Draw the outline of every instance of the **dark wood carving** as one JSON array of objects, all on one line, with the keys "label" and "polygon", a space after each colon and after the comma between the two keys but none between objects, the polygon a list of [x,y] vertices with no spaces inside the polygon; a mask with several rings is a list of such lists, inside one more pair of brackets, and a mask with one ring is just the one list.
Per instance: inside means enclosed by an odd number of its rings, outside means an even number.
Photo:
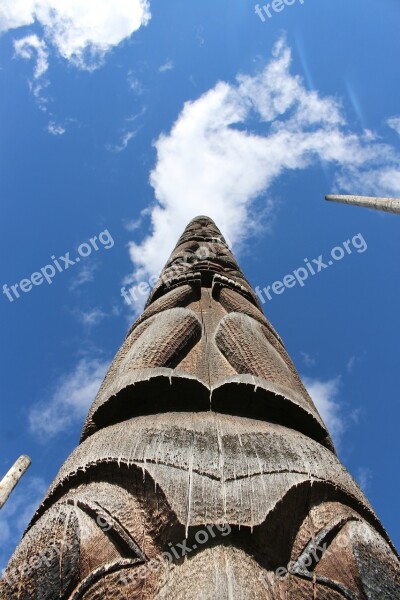
[{"label": "dark wood carving", "polygon": [[162,600],[195,598],[204,600],[399,600],[399,556],[366,498],[336,456],[332,441],[280,338],[264,316],[255,295],[214,223],[204,216],[189,223],[152,292],[142,316],[134,324],[109,369],[84,425],[81,443],[64,464],[11,559],[0,584],[0,597],[5,600]]}]

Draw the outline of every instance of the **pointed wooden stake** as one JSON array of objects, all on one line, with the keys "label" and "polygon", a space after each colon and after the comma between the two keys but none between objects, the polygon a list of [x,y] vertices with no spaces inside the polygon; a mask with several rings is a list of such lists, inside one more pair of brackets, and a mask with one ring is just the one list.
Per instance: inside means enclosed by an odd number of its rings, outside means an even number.
[{"label": "pointed wooden stake", "polygon": [[326,201],[330,201],[359,206],[392,213],[400,214],[400,199],[392,198],[371,197],[350,195],[329,195],[325,196]]},{"label": "pointed wooden stake", "polygon": [[2,508],[8,499],[12,492],[15,487],[18,483],[29,467],[31,463],[30,457],[23,455],[17,460],[13,466],[8,472],[0,483],[0,509]]}]

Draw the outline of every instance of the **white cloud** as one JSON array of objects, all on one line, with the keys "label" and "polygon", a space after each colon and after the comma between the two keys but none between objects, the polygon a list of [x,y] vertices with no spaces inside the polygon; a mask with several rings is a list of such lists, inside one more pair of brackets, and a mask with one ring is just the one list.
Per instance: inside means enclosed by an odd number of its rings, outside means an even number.
[{"label": "white cloud", "polygon": [[59,136],[64,134],[67,130],[62,126],[53,121],[49,121],[47,128],[47,131],[51,134],[55,136]]},{"label": "white cloud", "polygon": [[10,29],[13,29],[33,24],[35,19],[34,14],[36,0],[2,0],[0,7],[0,34]]},{"label": "white cloud", "polygon": [[352,372],[354,367],[357,360],[357,357],[354,355],[349,358],[351,359],[349,359],[346,367],[348,372],[350,373]]},{"label": "white cloud", "polygon": [[48,68],[48,52],[46,44],[43,40],[39,39],[37,35],[30,35],[14,41],[15,56],[29,60],[32,59],[35,52],[36,56],[36,64],[34,74],[34,79],[40,79],[46,72]]},{"label": "white cloud", "polygon": [[357,472],[356,479],[357,482],[361,489],[366,493],[368,489],[373,478],[373,474],[370,468],[366,467],[360,467]]},{"label": "white cloud", "polygon": [[124,227],[126,231],[131,232],[135,231],[139,229],[142,223],[142,219],[141,215],[138,219],[130,220],[126,220],[124,223]]},{"label": "white cloud", "polygon": [[174,64],[173,61],[169,60],[159,67],[159,72],[163,73],[173,69],[174,68]]},{"label": "white cloud", "polygon": [[29,416],[30,431],[43,441],[52,438],[65,431],[84,418],[95,397],[109,365],[105,361],[84,358],[79,361],[74,370],[59,380],[51,397],[44,402],[36,405],[31,409]]},{"label": "white cloud", "polygon": [[324,381],[318,379],[303,377],[302,380],[328,429],[336,446],[340,445],[341,437],[348,426],[342,413],[341,406],[337,399],[340,385],[340,378]]},{"label": "white cloud", "polygon": [[43,36],[47,43],[55,47],[60,55],[81,68],[90,69],[96,68],[101,62],[107,52],[129,37],[142,26],[147,25],[151,17],[149,4],[148,0],[85,0],[17,0],[2,0],[0,11],[0,33],[13,29],[32,24],[36,21],[43,27]]},{"label": "white cloud", "polygon": [[315,365],[316,364],[316,360],[311,355],[306,352],[301,352],[301,355],[305,364],[307,367],[311,367]]},{"label": "white cloud", "polygon": [[203,27],[202,26],[198,28],[196,32],[196,39],[201,46],[204,45],[205,41],[205,40],[202,34],[204,33]]},{"label": "white cloud", "polygon": [[370,147],[372,151],[377,151],[376,161],[379,165],[379,147],[382,151],[382,161],[381,166],[374,167],[372,161],[370,161],[370,170],[364,170],[350,165],[345,171],[337,176],[337,182],[338,188],[344,189],[349,193],[356,193],[360,195],[388,197],[398,197],[400,194],[400,164],[390,166],[391,159],[389,152],[385,152],[389,148],[381,144],[376,144]]},{"label": "white cloud", "polygon": [[394,116],[396,117],[392,117],[387,120],[387,124],[393,129],[400,135],[400,116]]},{"label": "white cloud", "polygon": [[5,567],[11,555],[21,538],[23,533],[40,503],[48,486],[42,478],[31,476],[29,470],[12,494],[9,500],[0,512],[0,573]]},{"label": "white cloud", "polygon": [[93,260],[91,262],[87,262],[83,264],[79,271],[77,275],[73,280],[69,287],[69,290],[72,291],[81,286],[94,280],[94,273],[98,267],[98,263]]},{"label": "white cloud", "polygon": [[129,72],[128,75],[127,81],[130,88],[134,93],[138,95],[142,95],[144,90],[143,91],[143,86],[140,80],[134,76],[132,72]]},{"label": "white cloud", "polygon": [[15,57],[29,60],[36,56],[36,63],[33,76],[33,81],[29,82],[30,88],[36,99],[41,110],[46,111],[47,100],[43,97],[42,93],[43,89],[47,87],[49,83],[44,77],[48,69],[49,64],[48,61],[48,49],[46,43],[36,35],[30,35],[18,40],[14,40]]},{"label": "white cloud", "polygon": [[135,130],[130,130],[125,132],[122,136],[119,143],[115,145],[109,144],[106,145],[106,149],[112,152],[118,153],[121,152],[126,149],[129,143],[135,136],[137,132],[137,130],[133,129]]},{"label": "white cloud", "polygon": [[[371,193],[391,189],[400,193],[400,158],[390,146],[372,142],[368,133],[355,134],[349,131],[340,105],[335,98],[323,98],[316,92],[307,90],[301,78],[290,73],[291,53],[284,40],[280,40],[274,50],[272,59],[262,72],[255,75],[240,75],[235,84],[220,82],[196,100],[187,102],[169,134],[162,134],[156,142],[157,162],[150,178],[157,200],[151,207],[151,234],[140,243],[130,243],[130,254],[135,270],[129,281],[135,283],[159,272],[188,221],[198,214],[208,214],[236,246],[258,225],[259,215],[255,216],[251,210],[252,202],[258,197],[258,214],[262,195],[266,207],[273,205],[270,195],[271,186],[287,171],[305,169],[318,163],[330,164],[336,169],[337,179],[345,190],[360,193],[367,189]],[[256,121],[262,133],[255,133],[253,125]]]},{"label": "white cloud", "polygon": [[87,312],[83,311],[79,311],[77,314],[78,318],[82,323],[84,325],[90,327],[94,326],[98,324],[105,318],[109,316],[99,308],[95,308]]},{"label": "white cloud", "polygon": [[119,153],[126,149],[131,140],[136,136],[142,125],[137,125],[133,127],[134,122],[141,119],[146,112],[146,108],[147,107],[143,106],[140,112],[129,116],[125,120],[126,124],[122,131],[119,143],[115,144],[107,144],[106,149],[112,152]]}]

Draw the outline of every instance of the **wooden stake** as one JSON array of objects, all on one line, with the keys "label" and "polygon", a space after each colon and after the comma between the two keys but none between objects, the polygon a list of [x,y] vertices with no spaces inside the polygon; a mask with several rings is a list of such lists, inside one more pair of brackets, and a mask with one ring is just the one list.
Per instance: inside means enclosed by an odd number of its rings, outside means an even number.
[{"label": "wooden stake", "polygon": [[373,197],[350,195],[329,195],[325,196],[326,201],[330,201],[359,206],[392,213],[400,214],[400,199],[392,198]]},{"label": "wooden stake", "polygon": [[23,455],[17,460],[13,466],[8,472],[0,483],[0,509],[2,508],[8,499],[12,492],[15,487],[18,483],[29,467],[31,463],[30,457]]}]

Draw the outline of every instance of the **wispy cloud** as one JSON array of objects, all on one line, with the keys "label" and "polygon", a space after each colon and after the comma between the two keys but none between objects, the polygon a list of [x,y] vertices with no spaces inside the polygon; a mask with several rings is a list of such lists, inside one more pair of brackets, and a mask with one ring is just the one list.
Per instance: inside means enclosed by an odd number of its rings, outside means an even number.
[{"label": "wispy cloud", "polygon": [[29,82],[32,92],[37,99],[40,107],[45,111],[47,101],[42,95],[42,90],[48,86],[48,81],[44,78],[49,66],[49,53],[46,43],[36,35],[30,35],[14,41],[14,45],[15,57],[30,60],[35,57],[36,61],[33,77],[33,81]]},{"label": "wispy cloud", "polygon": [[144,90],[142,84],[138,78],[134,76],[134,74],[130,71],[128,74],[128,79],[127,77],[128,84],[131,90],[137,95],[142,95]]},{"label": "wispy cloud", "polygon": [[36,54],[36,64],[34,74],[35,79],[40,79],[46,72],[48,68],[48,52],[46,44],[36,35],[30,35],[14,41],[14,48],[16,57],[24,58],[28,60],[33,58],[34,54]]},{"label": "wispy cloud", "polygon": [[13,492],[11,497],[0,512],[0,574],[5,567],[13,551],[20,540],[22,535],[43,497],[48,486],[42,478],[38,477],[32,477],[28,472],[21,481]]},{"label": "wispy cloud", "polygon": [[203,36],[204,31],[202,26],[201,26],[197,29],[196,34],[196,39],[201,46],[204,45],[205,41],[204,37]]},{"label": "wispy cloud", "polygon": [[316,360],[311,355],[306,352],[301,352],[301,355],[304,362],[307,367],[311,367],[315,365],[316,364]]},{"label": "wispy cloud", "polygon": [[43,37],[46,43],[56,49],[59,55],[82,69],[93,70],[101,64],[106,54],[113,48],[129,37],[142,26],[147,25],[151,17],[150,6],[148,0],[87,0],[83,2],[79,0],[2,0],[0,12],[0,33],[32,24],[36,21],[43,29]]},{"label": "wispy cloud", "polygon": [[124,227],[127,231],[132,232],[136,231],[142,227],[143,225],[144,220],[150,216],[151,216],[151,207],[147,207],[142,210],[141,210],[138,218],[133,220],[132,219],[128,219],[124,221]]},{"label": "wispy cloud", "polygon": [[146,108],[147,107],[143,106],[139,113],[133,114],[129,116],[125,119],[125,126],[122,130],[120,141],[116,144],[107,144],[106,147],[107,150],[118,153],[126,149],[129,143],[136,135],[140,129],[141,125],[138,123],[134,128],[133,125],[138,120],[140,124],[140,119],[146,112]]},{"label": "wispy cloud", "polygon": [[51,134],[55,136],[59,136],[63,135],[66,131],[66,130],[62,125],[58,124],[54,121],[50,121],[47,127],[47,131]]},{"label": "wispy cloud", "polygon": [[340,403],[338,397],[340,386],[340,378],[337,378],[325,381],[318,379],[303,377],[302,380],[327,427],[333,439],[336,446],[340,447],[341,438],[347,427],[347,423]]},{"label": "wispy cloud", "polygon": [[131,232],[136,231],[141,227],[142,221],[142,217],[137,218],[139,219],[130,220],[126,220],[124,223],[124,227],[126,231]]},{"label": "wispy cloud", "polygon": [[[370,132],[353,132],[349,130],[340,104],[335,98],[322,96],[316,92],[307,90],[301,78],[291,73],[291,52],[282,38],[274,48],[272,60],[260,73],[253,75],[239,75],[235,84],[220,82],[196,100],[187,102],[169,133],[161,135],[156,142],[157,163],[151,174],[151,183],[155,190],[156,202],[151,205],[151,233],[145,240],[130,244],[130,254],[134,267],[131,282],[135,283],[159,272],[183,229],[191,218],[199,214],[208,214],[236,246],[260,225],[251,208],[257,198],[257,214],[264,209],[272,207],[271,186],[288,171],[305,169],[318,164],[332,165],[336,173],[336,184],[343,190],[375,193],[400,191],[400,158],[391,146],[371,140]],[[255,122],[263,133],[254,133]]]},{"label": "wispy cloud", "polygon": [[171,70],[174,68],[174,64],[172,60],[167,60],[164,64],[159,67],[159,72],[163,73]]},{"label": "wispy cloud", "polygon": [[357,356],[352,355],[348,361],[346,366],[347,372],[351,373],[352,372],[354,367],[357,360]]},{"label": "wispy cloud", "polygon": [[76,314],[79,321],[84,325],[88,327],[92,327],[98,325],[102,320],[108,316],[104,311],[99,308],[95,308],[87,312],[83,311],[77,311]]},{"label": "wispy cloud", "polygon": [[387,120],[387,124],[395,131],[400,135],[400,116],[394,116],[396,117],[392,117]]},{"label": "wispy cloud", "polygon": [[33,407],[29,414],[29,422],[30,430],[41,442],[45,442],[67,430],[83,419],[95,397],[109,365],[104,360],[82,358],[72,372],[68,373],[57,381],[54,387],[54,391],[49,398]]},{"label": "wispy cloud", "polygon": [[112,152],[119,153],[126,149],[129,143],[135,136],[137,132],[136,129],[126,131],[122,136],[119,143],[114,145],[110,144],[106,144],[106,149]]},{"label": "wispy cloud", "polygon": [[361,489],[365,492],[367,492],[369,488],[373,478],[373,474],[371,469],[367,467],[360,467],[357,471],[356,476],[356,480]]},{"label": "wispy cloud", "polygon": [[92,261],[88,261],[81,266],[78,272],[76,277],[74,278],[69,286],[69,290],[73,291],[85,284],[93,281],[95,272],[98,267],[98,263],[93,260]]}]

